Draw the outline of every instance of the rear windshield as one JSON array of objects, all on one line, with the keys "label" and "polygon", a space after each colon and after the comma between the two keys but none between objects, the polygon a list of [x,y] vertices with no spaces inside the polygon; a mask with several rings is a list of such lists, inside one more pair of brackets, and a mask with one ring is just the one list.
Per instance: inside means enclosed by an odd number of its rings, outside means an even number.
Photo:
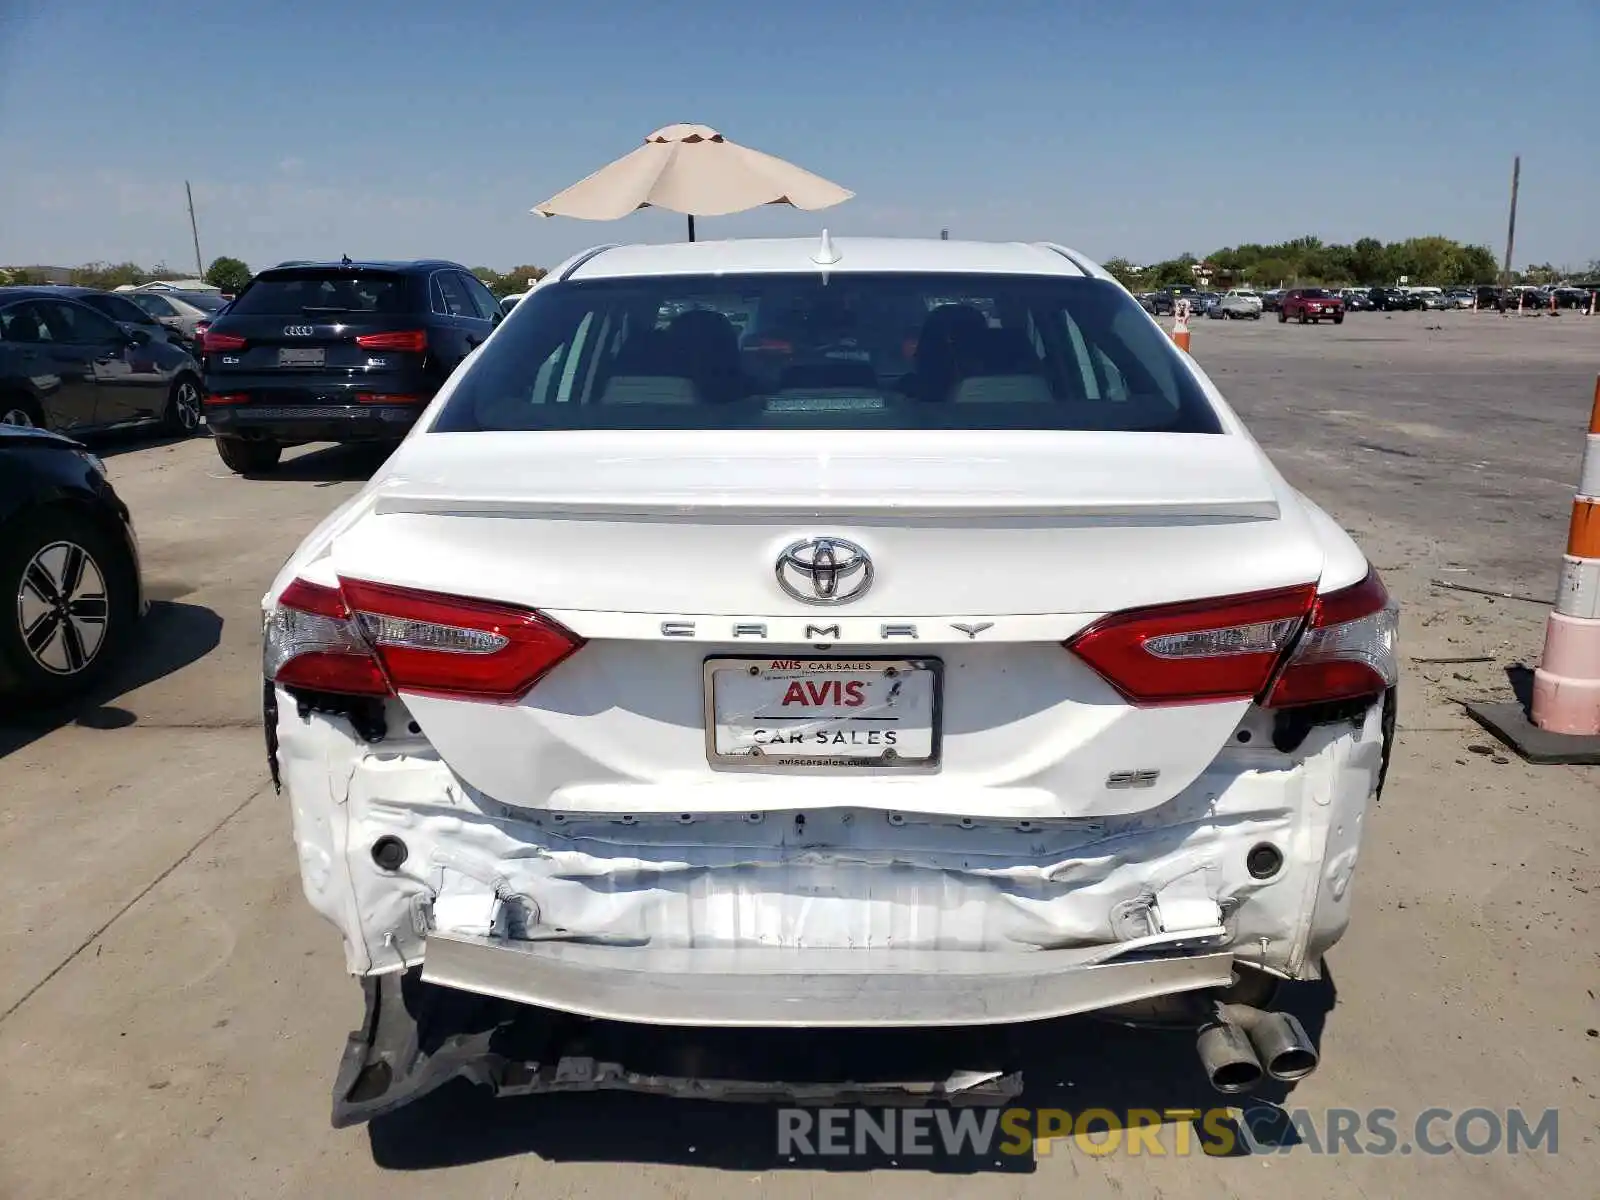
[{"label": "rear windshield", "polygon": [[298,270],[289,272],[270,272],[257,277],[231,304],[227,315],[294,315],[306,312],[357,312],[400,314],[411,310],[406,298],[405,277],[391,273],[332,270]]},{"label": "rear windshield", "polygon": [[1330,293],[1323,289],[1317,288],[1306,289],[1300,294],[1304,297],[1309,298],[1330,298]]},{"label": "rear windshield", "polygon": [[172,294],[178,299],[192,306],[207,312],[214,312],[221,308],[225,303],[220,294],[214,293],[190,292],[178,292]]},{"label": "rear windshield", "polygon": [[1216,415],[1168,338],[1123,290],[1107,281],[1066,277],[817,273],[804,275],[678,276],[564,282],[541,287],[518,304],[457,386],[433,427],[437,431],[584,429],[1017,429],[1221,432]]}]

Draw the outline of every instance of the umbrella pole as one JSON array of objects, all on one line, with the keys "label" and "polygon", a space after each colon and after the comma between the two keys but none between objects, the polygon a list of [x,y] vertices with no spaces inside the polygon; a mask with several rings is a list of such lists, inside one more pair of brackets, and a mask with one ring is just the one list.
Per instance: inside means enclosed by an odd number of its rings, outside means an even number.
[{"label": "umbrella pole", "polygon": [[693,242],[696,240],[695,231],[695,218],[691,213],[687,218],[688,241]]}]

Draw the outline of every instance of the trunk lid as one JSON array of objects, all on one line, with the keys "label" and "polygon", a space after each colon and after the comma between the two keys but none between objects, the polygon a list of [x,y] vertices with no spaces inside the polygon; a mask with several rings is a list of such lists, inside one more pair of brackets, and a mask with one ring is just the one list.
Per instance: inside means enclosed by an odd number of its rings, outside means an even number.
[{"label": "trunk lid", "polygon": [[[1110,611],[1281,588],[1318,579],[1322,552],[1302,510],[1252,441],[1241,435],[1102,433],[643,433],[426,434],[411,438],[384,471],[371,514],[334,541],[333,568],[344,577],[535,607],[589,642],[511,706],[407,694],[406,703],[440,754],[468,782],[505,803],[521,807],[628,812],[730,811],[822,804],[1021,818],[1097,816],[1154,807],[1190,784],[1226,744],[1248,700],[1137,709],[1060,643]],[[932,659],[940,665],[940,752],[934,769],[814,767],[728,772],[708,755],[708,658]],[[835,607],[804,603],[779,585],[777,566],[786,546],[820,536],[846,540],[870,554],[876,574],[864,595]]]}]

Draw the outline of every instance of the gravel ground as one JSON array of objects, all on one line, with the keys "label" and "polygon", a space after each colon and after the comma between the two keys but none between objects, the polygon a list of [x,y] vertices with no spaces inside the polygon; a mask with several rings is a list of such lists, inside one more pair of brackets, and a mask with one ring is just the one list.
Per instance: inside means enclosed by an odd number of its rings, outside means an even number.
[{"label": "gravel ground", "polygon": [[[449,1090],[372,1129],[329,1130],[328,1091],[344,1033],[360,1018],[358,990],[344,978],[333,937],[302,902],[283,804],[266,783],[257,717],[258,595],[286,553],[373,465],[362,453],[310,448],[269,481],[232,478],[206,443],[122,442],[103,448],[139,522],[155,604],[143,653],[73,719],[0,730],[0,864],[10,902],[0,914],[0,1115],[0,1194],[6,1197],[647,1195],[904,1197],[983,1192],[1011,1196],[1395,1196],[1440,1191],[1465,1199],[1594,1195],[1600,1103],[1600,860],[1600,768],[1527,767],[1463,718],[1460,697],[1507,697],[1542,641],[1542,604],[1437,588],[1434,579],[1545,599],[1552,591],[1600,353],[1600,321],[1449,314],[1353,314],[1342,327],[1196,321],[1193,349],[1291,479],[1355,533],[1404,605],[1405,674],[1400,738],[1387,792],[1368,824],[1353,931],[1329,959],[1329,983],[1303,996],[1324,1048],[1324,1068],[1281,1100],[1285,1109],[1395,1109],[1402,1144],[1427,1108],[1560,1109],[1555,1154],[1316,1154],[1309,1139],[1283,1153],[1178,1156],[1188,1124],[1171,1117],[1160,1131],[1165,1152],[1094,1154],[1065,1142],[1031,1155],[787,1161],[768,1112],[620,1096],[481,1103],[471,1091]],[[1004,1042],[1029,1063],[1027,1102],[1042,1107],[1179,1109],[1214,1105],[1183,1036],[1124,1033],[1080,1021],[1015,1030]],[[993,1043],[940,1036],[926,1051],[983,1058]],[[887,1038],[834,1052],[888,1054]]]}]

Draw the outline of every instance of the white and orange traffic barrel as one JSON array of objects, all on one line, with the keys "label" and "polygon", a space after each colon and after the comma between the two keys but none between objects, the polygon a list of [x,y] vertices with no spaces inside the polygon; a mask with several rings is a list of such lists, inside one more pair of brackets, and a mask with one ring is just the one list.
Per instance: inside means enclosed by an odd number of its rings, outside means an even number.
[{"label": "white and orange traffic barrel", "polygon": [[1549,617],[1542,663],[1535,672],[1531,711],[1532,724],[1548,732],[1579,735],[1600,735],[1600,379],[1597,378],[1593,410],[1553,609]]}]

